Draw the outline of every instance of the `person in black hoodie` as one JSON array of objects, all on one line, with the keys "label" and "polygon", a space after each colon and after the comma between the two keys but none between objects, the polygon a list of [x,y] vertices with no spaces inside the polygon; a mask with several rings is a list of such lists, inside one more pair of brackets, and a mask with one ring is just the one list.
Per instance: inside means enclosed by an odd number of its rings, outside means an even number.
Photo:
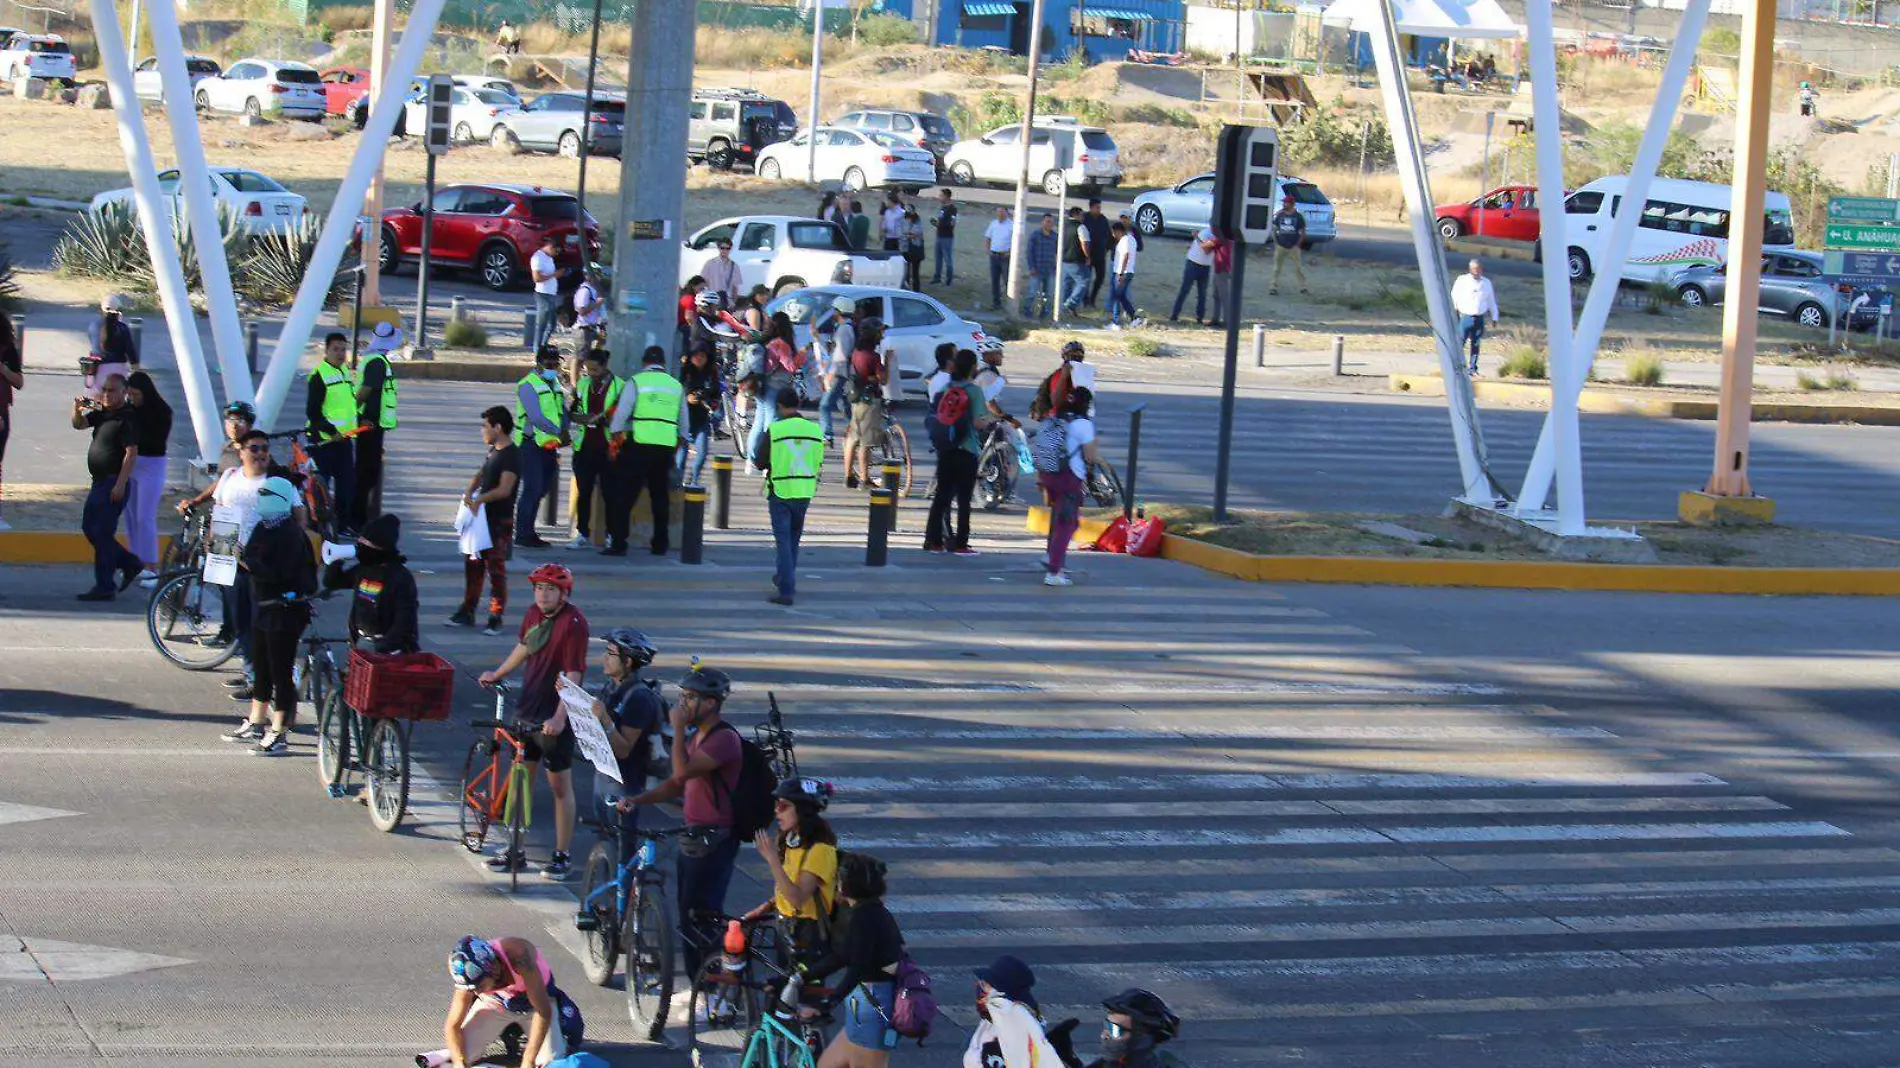
[{"label": "person in black hoodie", "polygon": [[269,477],[257,491],[257,523],[243,549],[243,564],[251,582],[252,628],[251,649],[255,673],[250,720],[223,737],[235,742],[256,741],[250,753],[261,756],[286,755],[285,737],[294,720],[298,700],[293,674],[300,638],[312,618],[309,600],[318,590],[316,563],[307,534],[298,491],[286,478]]},{"label": "person in black hoodie", "polygon": [[827,1047],[819,1063],[827,1068],[883,1068],[900,1038],[889,1022],[895,1007],[895,971],[905,952],[901,931],[882,899],[886,891],[885,864],[863,854],[847,854],[839,872],[840,911],[849,913],[842,930],[833,930],[829,954],[805,970],[813,979],[839,973],[829,985],[833,993],[821,1004],[804,1006],[800,1013],[811,1018],[838,1009],[842,1028]]},{"label": "person in black hoodie", "polygon": [[326,590],[354,589],[348,624],[352,642],[366,643],[376,653],[412,653],[420,651],[418,628],[419,600],[416,583],[398,547],[401,521],[396,514],[384,513],[366,523],[356,540],[355,559],[334,561],[326,566],[322,581]]}]

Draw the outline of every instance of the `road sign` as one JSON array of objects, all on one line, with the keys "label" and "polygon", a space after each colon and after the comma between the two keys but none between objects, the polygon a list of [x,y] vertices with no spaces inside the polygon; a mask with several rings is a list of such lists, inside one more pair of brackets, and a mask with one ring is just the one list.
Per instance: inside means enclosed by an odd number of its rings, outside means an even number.
[{"label": "road sign", "polygon": [[1867,252],[1840,250],[1824,251],[1824,274],[1834,280],[1857,286],[1900,286],[1900,253]]},{"label": "road sign", "polygon": [[1827,207],[1827,218],[1829,222],[1900,223],[1900,200],[1884,198],[1835,196],[1830,198]]},{"label": "road sign", "polygon": [[1877,225],[1854,223],[1830,223],[1825,228],[1823,247],[1829,249],[1872,251],[1900,251],[1900,225]]}]

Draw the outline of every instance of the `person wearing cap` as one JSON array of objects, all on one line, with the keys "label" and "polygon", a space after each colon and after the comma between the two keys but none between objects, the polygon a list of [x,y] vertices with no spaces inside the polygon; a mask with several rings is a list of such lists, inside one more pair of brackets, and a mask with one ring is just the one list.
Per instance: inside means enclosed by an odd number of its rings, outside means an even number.
[{"label": "person wearing cap", "polygon": [[744,290],[741,268],[731,257],[732,241],[729,236],[721,236],[715,241],[716,253],[706,261],[699,273],[705,282],[706,289],[721,294],[725,307],[733,307]]},{"label": "person wearing cap", "polygon": [[382,514],[365,523],[355,542],[353,556],[327,563],[321,581],[326,590],[353,589],[347,630],[353,642],[367,643],[373,652],[384,654],[406,654],[420,651],[418,624],[419,598],[416,583],[399,548],[401,520],[396,514]]},{"label": "person wearing cap", "polygon": [[796,590],[796,567],[808,508],[818,486],[824,454],[822,433],[817,425],[800,414],[795,390],[781,389],[776,397],[777,415],[752,460],[765,474],[769,512],[776,552],[774,583],[776,593],[767,599],[772,604],[792,606]]},{"label": "person wearing cap", "polygon": [[253,741],[252,755],[273,757],[287,754],[285,737],[293,725],[298,705],[297,683],[294,674],[299,641],[311,618],[310,598],[319,591],[316,561],[306,530],[300,494],[287,478],[269,477],[259,486],[256,496],[256,522],[243,550],[242,564],[249,577],[252,613],[250,646],[255,672],[250,715],[242,725],[222,737],[233,742]]},{"label": "person wearing cap", "polygon": [[1799,114],[1804,117],[1814,117],[1818,112],[1818,92],[1814,89],[1809,81],[1801,81],[1799,87]]},{"label": "person wearing cap", "polygon": [[579,375],[579,364],[586,353],[605,344],[607,317],[606,309],[605,268],[599,263],[589,263],[583,273],[583,280],[572,295],[572,305],[576,316],[574,325],[579,338],[576,349],[576,380]]},{"label": "person wearing cap", "polygon": [[360,365],[357,392],[359,430],[355,439],[356,471],[356,495],[353,512],[360,522],[381,514],[382,483],[384,464],[385,433],[397,427],[398,384],[389,354],[404,345],[403,331],[391,322],[377,322],[365,347]]},{"label": "person wearing cap", "polygon": [[550,342],[537,352],[536,368],[516,383],[516,443],[520,448],[520,492],[516,502],[514,536],[516,545],[532,548],[545,548],[550,545],[536,533],[535,520],[543,498],[555,486],[559,475],[559,449],[568,442],[570,434],[568,408],[561,380],[562,352]]},{"label": "person wearing cap", "polygon": [[556,324],[560,278],[566,271],[558,265],[557,257],[561,240],[556,234],[544,234],[537,251],[530,256],[529,266],[536,310],[535,331],[531,341],[532,349],[538,353],[547,345]]},{"label": "person wearing cap", "polygon": [[130,299],[123,294],[115,293],[103,298],[100,307],[100,317],[88,326],[89,356],[83,363],[90,368],[85,377],[86,394],[93,400],[100,400],[105,380],[114,374],[124,378],[139,368],[140,358],[137,341],[122,315],[130,306]]},{"label": "person wearing cap", "polygon": [[1308,293],[1308,285],[1303,266],[1303,252],[1307,229],[1305,218],[1297,209],[1295,196],[1288,194],[1283,197],[1281,208],[1270,219],[1269,226],[1274,246],[1273,275],[1269,290],[1269,295],[1278,295],[1282,268],[1290,261],[1299,284],[1299,291],[1303,294]]},{"label": "person wearing cap", "polygon": [[856,347],[858,311],[857,304],[852,298],[840,295],[832,300],[830,341],[823,367],[822,377],[824,392],[819,405],[819,423],[827,447],[833,442],[836,414],[841,410],[849,414],[846,393],[849,382],[851,356]]},{"label": "person wearing cap", "polygon": [[1031,991],[1036,981],[1030,966],[1014,956],[1003,955],[984,968],[976,969],[977,989],[976,1008],[980,1018],[964,1055],[965,1068],[1044,1068],[1065,1063],[1045,1033],[1040,1008]]},{"label": "person wearing cap", "polygon": [[352,531],[358,518],[354,513],[356,498],[356,464],[353,437],[360,423],[354,383],[346,364],[349,352],[349,336],[334,330],[325,336],[323,356],[307,377],[306,404],[306,433],[310,443],[309,454],[319,473],[329,481],[334,524],[339,532]]},{"label": "person wearing cap", "polygon": [[618,400],[610,426],[610,436],[625,435],[627,440],[617,452],[613,477],[620,481],[622,502],[611,508],[607,517],[608,555],[626,554],[631,510],[637,505],[643,490],[648,498],[653,530],[649,551],[656,557],[668,553],[672,474],[688,413],[682,382],[665,371],[666,353],[656,344],[644,350],[640,370],[629,381]]},{"label": "person wearing cap", "polygon": [[97,402],[82,395],[74,398],[70,426],[92,431],[86,462],[91,484],[82,512],[81,530],[93,549],[93,587],[76,598],[85,602],[110,601],[138,578],[143,562],[117,540],[117,528],[130,497],[130,483],[137,463],[139,430],[136,415],[126,403],[127,393],[125,378],[115,374],[104,377]]},{"label": "person wearing cap", "polygon": [[[651,664],[658,650],[642,631],[619,626],[600,639],[604,646],[600,663],[605,681],[591,709],[606,735],[620,775],[617,786],[604,783],[597,774],[593,793],[600,818],[604,821],[610,807],[606,803],[609,791],[626,796],[638,795],[646,789],[657,740],[663,752],[662,729],[667,721],[667,707],[659,692],[659,681],[641,676],[641,670]],[[640,808],[614,813],[619,830],[617,863],[624,864],[641,844],[633,833],[638,828]]]}]

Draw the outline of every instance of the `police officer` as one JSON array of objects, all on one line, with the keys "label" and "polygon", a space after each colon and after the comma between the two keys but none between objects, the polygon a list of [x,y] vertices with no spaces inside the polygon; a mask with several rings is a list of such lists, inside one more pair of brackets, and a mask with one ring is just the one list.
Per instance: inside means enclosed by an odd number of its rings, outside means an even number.
[{"label": "police officer", "polygon": [[[624,434],[609,434],[608,426],[627,382],[611,373],[609,352],[600,347],[583,354],[571,419],[579,434],[571,456],[576,489],[575,509],[578,533],[568,546],[571,550],[588,547],[594,530],[592,500],[597,485],[604,500],[604,528],[612,532],[615,511],[626,509],[623,482],[612,471],[619,451],[625,447]],[[615,544],[610,538],[603,555],[617,556],[626,554],[624,540]]]},{"label": "police officer", "polygon": [[388,354],[403,344],[403,331],[389,322],[378,322],[365,348],[366,353],[359,366],[356,393],[359,410],[355,452],[356,489],[354,515],[362,524],[382,514],[381,499],[385,433],[397,426],[398,387],[394,370]]},{"label": "police officer", "polygon": [[816,491],[824,453],[822,431],[816,423],[799,414],[797,393],[792,389],[783,389],[776,395],[777,419],[770,425],[753,462],[765,472],[768,495],[768,506],[776,549],[775,594],[767,599],[771,603],[788,606],[794,603],[797,558],[808,506]]},{"label": "police officer", "polygon": [[332,331],[325,336],[323,357],[308,377],[306,413],[310,455],[319,472],[329,480],[338,537],[355,530],[356,523],[356,464],[352,437],[358,425],[359,414],[353,379],[346,365],[350,340],[344,333]]},{"label": "police officer", "polygon": [[620,480],[624,500],[617,506],[610,505],[608,521],[609,550],[616,546],[625,554],[631,509],[637,505],[642,489],[648,494],[653,523],[652,554],[659,557],[667,553],[671,476],[685,415],[684,389],[679,381],[665,371],[666,351],[657,345],[645,348],[641,368],[621,394],[610,428],[611,434],[625,434],[632,439],[619,447],[612,476]]},{"label": "police officer", "polygon": [[545,495],[555,488],[559,474],[559,448],[569,440],[568,408],[561,384],[561,350],[550,342],[537,351],[536,369],[517,382],[516,443],[520,448],[521,486],[515,513],[515,545],[544,549],[550,544],[535,533],[535,516]]},{"label": "police officer", "polygon": [[1159,996],[1147,990],[1130,988],[1104,1001],[1105,1019],[1101,1042],[1102,1057],[1091,1063],[1090,1068],[1184,1068],[1185,1063],[1168,1051],[1156,1048],[1178,1035],[1180,1020]]}]

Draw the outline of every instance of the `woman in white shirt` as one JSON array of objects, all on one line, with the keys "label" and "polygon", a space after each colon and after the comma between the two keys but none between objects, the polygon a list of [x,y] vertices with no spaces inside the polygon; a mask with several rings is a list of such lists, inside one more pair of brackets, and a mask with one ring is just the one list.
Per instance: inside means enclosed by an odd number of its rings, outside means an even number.
[{"label": "woman in white shirt", "polygon": [[1040,473],[1038,477],[1050,514],[1044,585],[1058,587],[1073,585],[1064,568],[1069,544],[1079,524],[1079,513],[1084,494],[1089,466],[1098,460],[1095,426],[1088,416],[1093,399],[1090,389],[1077,386],[1070,390],[1056,418],[1065,433],[1064,450],[1066,466],[1056,471]]}]

